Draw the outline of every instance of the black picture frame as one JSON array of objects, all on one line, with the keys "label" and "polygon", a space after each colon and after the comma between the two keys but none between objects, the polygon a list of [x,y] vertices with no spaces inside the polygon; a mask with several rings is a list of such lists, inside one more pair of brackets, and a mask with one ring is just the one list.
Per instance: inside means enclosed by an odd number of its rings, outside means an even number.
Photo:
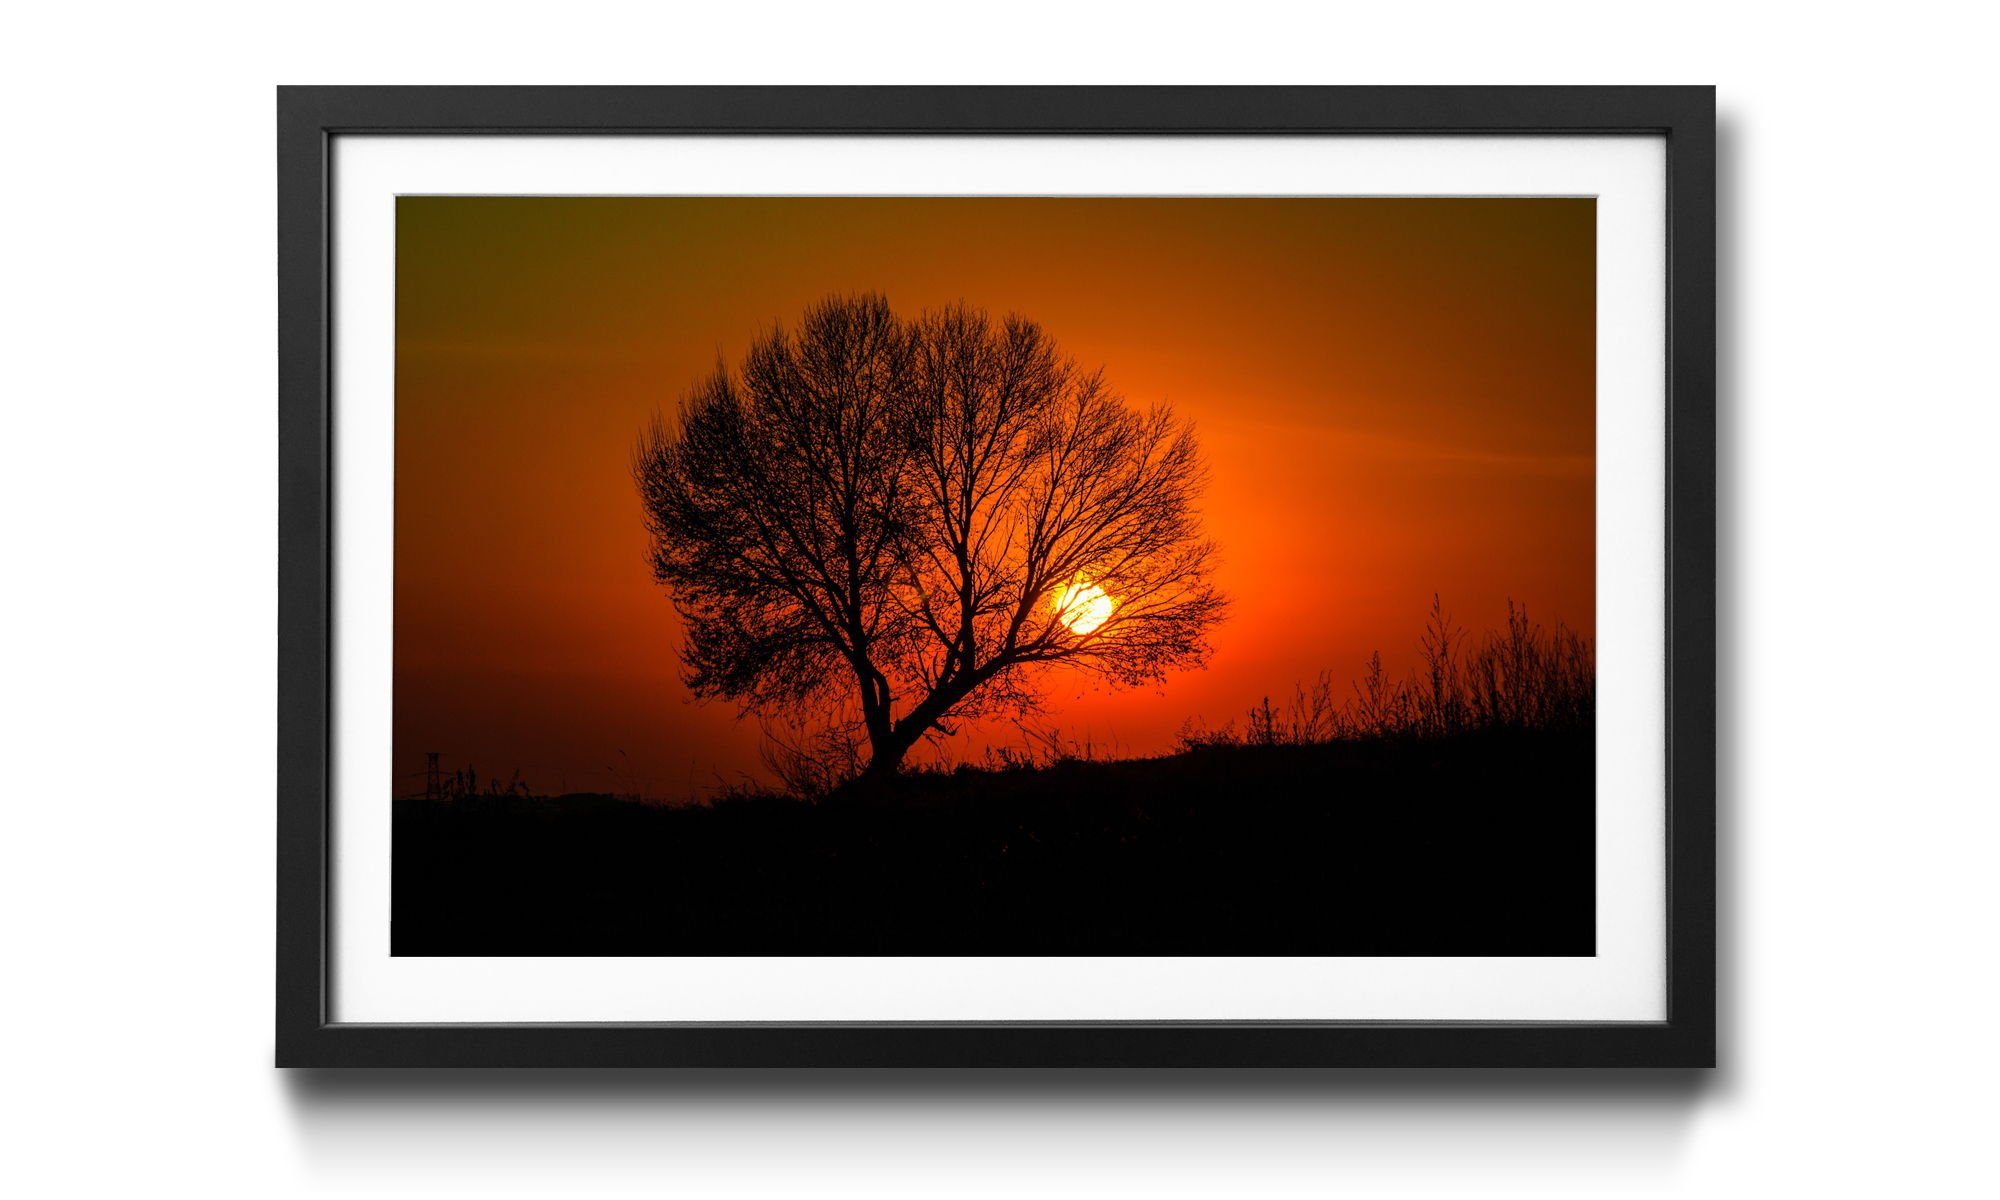
[{"label": "black picture frame", "polygon": [[[1713,87],[313,87],[277,89],[280,436],[276,1063],[281,1066],[900,1066],[955,1067],[1714,1066],[1716,1038],[1715,655],[1715,95]],[[343,1025],[329,1022],[332,547],[330,255],[333,139],[362,134],[860,134],[1653,135],[1667,145],[1667,497],[1667,1019],[1659,1022],[1205,1022],[755,1023]]]}]

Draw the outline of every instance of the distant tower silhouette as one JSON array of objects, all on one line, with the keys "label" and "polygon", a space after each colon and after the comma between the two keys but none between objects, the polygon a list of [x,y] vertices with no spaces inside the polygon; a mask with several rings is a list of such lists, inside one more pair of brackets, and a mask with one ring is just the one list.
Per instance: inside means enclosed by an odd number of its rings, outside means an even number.
[{"label": "distant tower silhouette", "polygon": [[441,800],[443,794],[439,752],[427,752],[426,786],[425,797],[428,800]]}]

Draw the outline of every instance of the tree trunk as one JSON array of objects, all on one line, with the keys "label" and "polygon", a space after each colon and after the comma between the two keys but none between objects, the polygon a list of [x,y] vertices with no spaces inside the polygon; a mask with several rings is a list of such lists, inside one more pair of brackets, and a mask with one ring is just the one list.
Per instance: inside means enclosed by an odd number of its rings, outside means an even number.
[{"label": "tree trunk", "polygon": [[871,736],[871,758],[860,778],[872,781],[883,781],[893,778],[899,773],[903,760],[921,735],[922,729],[912,729],[907,719],[893,728],[886,729],[881,737]]},{"label": "tree trunk", "polygon": [[900,720],[870,725],[871,759],[861,778],[877,781],[891,779],[898,773],[905,756],[936,722],[990,672],[974,676],[962,676],[943,683]]},{"label": "tree trunk", "polygon": [[859,778],[865,781],[882,782],[893,778],[899,773],[901,763],[907,752],[907,747],[901,748],[886,746],[875,748],[869,762],[862,772]]}]

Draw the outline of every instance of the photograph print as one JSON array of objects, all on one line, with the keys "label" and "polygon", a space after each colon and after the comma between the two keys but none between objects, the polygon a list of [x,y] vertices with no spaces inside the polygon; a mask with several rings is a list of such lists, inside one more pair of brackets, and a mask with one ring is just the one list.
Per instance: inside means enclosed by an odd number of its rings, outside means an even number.
[{"label": "photograph print", "polygon": [[415,195],[396,201],[393,737],[391,951],[398,956],[1593,956],[1595,948],[1596,207],[1590,198],[521,197]]}]

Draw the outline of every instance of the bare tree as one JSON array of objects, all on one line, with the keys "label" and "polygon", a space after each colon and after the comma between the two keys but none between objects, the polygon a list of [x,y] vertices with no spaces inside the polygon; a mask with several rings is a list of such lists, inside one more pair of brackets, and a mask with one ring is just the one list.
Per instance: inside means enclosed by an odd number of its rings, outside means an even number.
[{"label": "bare tree", "polygon": [[735,373],[720,365],[682,400],[677,418],[658,417],[640,439],[633,466],[651,538],[651,566],[684,620],[683,675],[696,695],[733,700],[755,714],[854,708],[870,750],[868,774],[893,774],[918,740],[954,720],[1033,707],[1037,671],[1060,664],[1127,686],[1206,661],[1207,635],[1226,603],[1210,582],[1216,551],[1201,535],[1194,502],[1205,477],[1191,428],[1162,404],[1140,412],[1064,355],[1039,324],[1014,315],[998,321],[962,304],[900,320],[880,295],[830,298],[810,308],[795,331],[774,329],[757,339]]}]

